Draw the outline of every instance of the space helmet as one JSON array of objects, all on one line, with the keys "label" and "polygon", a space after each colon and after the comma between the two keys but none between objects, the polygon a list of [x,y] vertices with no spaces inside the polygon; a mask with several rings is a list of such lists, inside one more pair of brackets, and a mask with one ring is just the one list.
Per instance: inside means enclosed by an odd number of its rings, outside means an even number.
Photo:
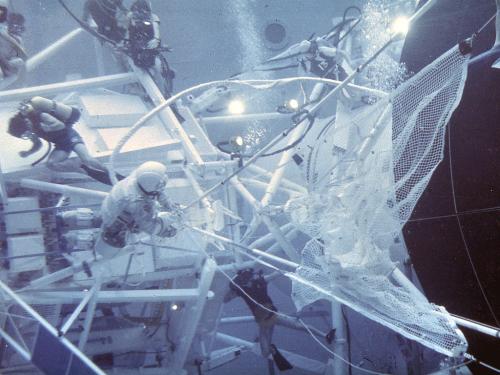
[{"label": "space helmet", "polygon": [[138,187],[140,191],[144,194],[148,196],[157,196],[165,187],[168,180],[166,172],[166,167],[161,163],[152,161],[148,161],[139,166],[136,170],[135,175]]}]

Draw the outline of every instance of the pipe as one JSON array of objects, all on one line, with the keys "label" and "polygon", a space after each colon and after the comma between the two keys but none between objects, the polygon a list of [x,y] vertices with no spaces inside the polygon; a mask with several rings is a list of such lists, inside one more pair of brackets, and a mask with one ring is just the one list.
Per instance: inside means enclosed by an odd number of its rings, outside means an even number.
[{"label": "pipe", "polygon": [[122,85],[138,81],[134,73],[120,73],[117,74],[86,79],[76,80],[45,85],[36,86],[4,91],[0,91],[0,102],[23,100],[21,99],[30,98],[35,95],[44,96],[50,96],[71,91],[78,90]]},{"label": "pipe", "polygon": [[210,125],[231,124],[238,122],[261,121],[271,121],[284,119],[288,119],[290,116],[290,114],[283,114],[276,112],[272,112],[270,113],[261,113],[241,115],[221,116],[216,116],[204,117],[200,120],[206,125]]},{"label": "pipe", "polygon": [[62,48],[66,46],[69,42],[84,31],[82,28],[77,28],[59,39],[32,57],[27,60],[26,65],[26,71],[30,72],[37,68],[41,64],[46,61]]},{"label": "pipe", "polygon": [[265,252],[261,250],[253,248],[249,248],[227,238],[195,227],[190,227],[191,230],[195,231],[213,238],[222,242],[228,243],[233,245],[239,248],[242,248],[253,253],[263,257],[277,262],[288,267],[294,268],[294,269],[299,267],[299,264],[282,258]]},{"label": "pipe", "polygon": [[82,188],[63,185],[41,181],[29,179],[21,179],[20,183],[22,187],[30,188],[32,189],[46,191],[63,194],[64,195],[79,195],[91,198],[98,198],[103,199],[107,197],[108,193],[99,191]]},{"label": "pipe", "polygon": [[476,322],[463,318],[453,314],[450,314],[451,318],[459,325],[493,337],[500,339],[500,329],[496,328],[497,327],[492,327]]}]

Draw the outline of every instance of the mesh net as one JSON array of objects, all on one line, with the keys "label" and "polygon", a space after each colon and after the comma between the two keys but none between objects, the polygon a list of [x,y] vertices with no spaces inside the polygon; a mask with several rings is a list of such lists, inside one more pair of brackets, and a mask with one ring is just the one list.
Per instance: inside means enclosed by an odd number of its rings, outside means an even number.
[{"label": "mesh net", "polygon": [[339,101],[335,120],[313,146],[307,161],[309,193],[288,202],[285,209],[293,223],[311,238],[302,251],[301,264],[294,275],[320,288],[312,288],[297,280],[293,284],[293,297],[298,310],[324,296],[324,291],[364,315],[443,354],[456,357],[466,349],[467,343],[444,309],[430,303],[418,290],[401,278],[389,255],[390,247],[406,222],[438,163],[442,160],[446,124],[460,100],[467,71],[467,58],[454,48],[443,55],[419,73],[401,85],[389,95],[373,104],[355,109],[345,101]]}]

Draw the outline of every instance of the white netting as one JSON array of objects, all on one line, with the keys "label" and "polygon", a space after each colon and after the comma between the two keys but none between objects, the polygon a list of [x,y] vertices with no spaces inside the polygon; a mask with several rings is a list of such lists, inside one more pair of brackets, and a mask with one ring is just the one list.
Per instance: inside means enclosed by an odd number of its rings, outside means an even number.
[{"label": "white netting", "polygon": [[[344,102],[338,104],[336,119],[314,146],[307,161],[308,169],[309,194],[287,202],[285,209],[294,224],[312,238],[303,249],[301,264],[296,275],[328,291],[337,299],[370,318],[400,333],[442,353],[453,356],[460,354],[467,346],[465,340],[444,310],[428,302],[418,290],[397,279],[398,273],[394,273],[395,266],[389,255],[389,249],[409,216],[443,154],[445,126],[460,100],[466,76],[467,59],[455,47],[400,86],[386,98],[374,104],[354,109]],[[300,309],[325,295],[301,283],[293,282],[293,293],[295,304]]]}]

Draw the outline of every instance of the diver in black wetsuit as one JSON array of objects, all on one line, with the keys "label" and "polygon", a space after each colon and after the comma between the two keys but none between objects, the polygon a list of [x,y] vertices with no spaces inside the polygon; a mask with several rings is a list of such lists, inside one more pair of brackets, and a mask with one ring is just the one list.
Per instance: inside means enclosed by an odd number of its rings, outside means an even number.
[{"label": "diver in black wetsuit", "polygon": [[[84,172],[101,182],[109,184],[106,167],[90,155],[81,137],[73,127],[80,117],[80,112],[77,108],[69,106],[63,103],[37,96],[29,100],[22,102],[17,113],[9,120],[8,133],[17,138],[26,139],[32,141],[32,146],[29,150],[19,152],[20,156],[24,158],[38,151],[42,146],[40,138],[52,143],[55,147],[49,156],[47,163],[49,169],[62,172]],[[81,160],[77,161],[67,159],[73,150]]]},{"label": "diver in black wetsuit", "polygon": [[276,364],[280,371],[285,371],[294,367],[286,360],[272,343],[273,330],[277,320],[277,310],[267,292],[267,282],[262,275],[262,271],[256,274],[252,268],[248,268],[239,271],[230,284],[230,289],[223,298],[225,303],[238,296],[243,298],[249,308],[254,316],[255,320],[259,327],[259,340],[262,354],[265,359],[271,354]]},{"label": "diver in black wetsuit", "polygon": [[165,97],[170,97],[172,90],[172,81],[175,76],[174,72],[169,66],[161,51],[170,50],[161,45],[160,28],[160,20],[158,16],[152,12],[149,1],[145,0],[136,0],[131,6],[129,16],[127,43],[128,54],[132,59],[135,65],[147,71],[160,87],[163,86],[163,93]]},{"label": "diver in black wetsuit", "polygon": [[127,10],[123,5],[123,0],[86,0],[83,12],[83,21],[88,23],[91,17],[97,25],[97,32],[112,41],[118,43],[124,40],[126,34],[127,14]]}]

